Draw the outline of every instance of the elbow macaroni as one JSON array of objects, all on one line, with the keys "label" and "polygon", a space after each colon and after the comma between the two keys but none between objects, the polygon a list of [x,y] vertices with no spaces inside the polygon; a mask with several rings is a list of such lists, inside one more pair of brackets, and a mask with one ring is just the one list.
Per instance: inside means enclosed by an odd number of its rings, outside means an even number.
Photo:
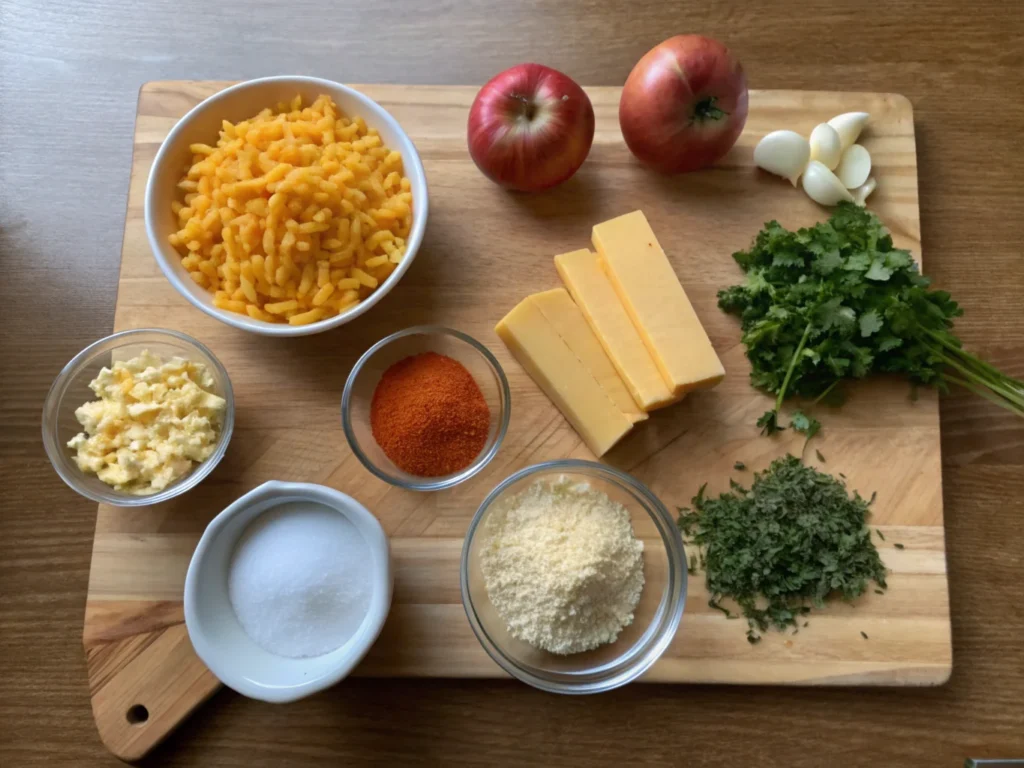
[{"label": "elbow macaroni", "polygon": [[192,144],[193,157],[178,185],[184,198],[171,204],[180,228],[169,237],[194,282],[214,293],[214,306],[265,321],[301,325],[334,316],[365,299],[391,274],[403,258],[412,222],[411,182],[403,175],[402,155],[383,146],[380,135],[360,118],[344,117],[330,98],[323,94],[304,109],[300,97],[234,125],[224,120],[216,146]]}]

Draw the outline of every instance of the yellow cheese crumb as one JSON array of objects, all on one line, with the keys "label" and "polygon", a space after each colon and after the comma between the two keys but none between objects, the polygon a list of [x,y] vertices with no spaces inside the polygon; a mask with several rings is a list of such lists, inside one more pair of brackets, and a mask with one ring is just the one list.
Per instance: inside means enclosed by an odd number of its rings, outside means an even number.
[{"label": "yellow cheese crumb", "polygon": [[160,492],[212,454],[221,430],[227,402],[213,392],[214,378],[205,365],[178,357],[165,361],[148,351],[127,361],[116,361],[112,368],[103,368],[89,386],[99,399],[83,404],[74,414],[84,430],[69,441],[67,446],[76,451],[75,461],[83,472],[95,473],[100,480],[118,490],[134,495],[146,495]]}]

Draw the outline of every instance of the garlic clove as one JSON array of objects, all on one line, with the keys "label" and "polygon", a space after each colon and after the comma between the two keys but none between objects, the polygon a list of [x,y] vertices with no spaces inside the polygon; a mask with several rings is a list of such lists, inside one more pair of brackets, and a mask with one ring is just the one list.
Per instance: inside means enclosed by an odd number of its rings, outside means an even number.
[{"label": "garlic clove", "polygon": [[767,134],[756,146],[754,152],[754,161],[757,166],[769,172],[787,179],[795,186],[809,159],[810,147],[807,139],[794,131],[778,130]]},{"label": "garlic clove", "polygon": [[828,124],[834,128],[840,137],[842,150],[844,151],[855,143],[870,117],[869,113],[863,112],[851,112],[839,115],[829,120]]},{"label": "garlic clove", "polygon": [[804,171],[802,182],[804,190],[810,198],[821,205],[832,206],[842,201],[854,202],[854,198],[832,171],[819,161],[811,160]]},{"label": "garlic clove", "polygon": [[872,164],[870,153],[862,145],[854,144],[844,151],[838,165],[835,170],[835,174],[847,189],[857,188],[864,184],[870,175]]},{"label": "garlic clove", "polygon": [[873,176],[862,185],[852,191],[852,195],[856,204],[862,207],[865,206],[867,197],[876,189],[877,183]]},{"label": "garlic clove", "polygon": [[825,122],[815,127],[810,136],[810,159],[819,161],[830,170],[835,169],[840,160],[842,149],[840,136],[834,128]]}]

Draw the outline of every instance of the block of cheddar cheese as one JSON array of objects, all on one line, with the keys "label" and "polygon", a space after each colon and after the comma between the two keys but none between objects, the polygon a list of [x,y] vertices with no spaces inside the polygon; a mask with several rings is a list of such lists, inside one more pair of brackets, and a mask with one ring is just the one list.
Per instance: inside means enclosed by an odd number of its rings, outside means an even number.
[{"label": "block of cheddar cheese", "polygon": [[591,373],[615,404],[633,423],[647,419],[647,415],[636,404],[580,310],[563,287],[535,294],[529,297],[552,327],[580,361]]},{"label": "block of cheddar cheese", "polygon": [[588,368],[582,363],[548,321],[534,302],[528,296],[496,325],[496,332],[520,364],[562,413],[594,454],[600,457],[631,430],[633,423],[615,404]]},{"label": "block of cheddar cheese", "polygon": [[652,357],[606,274],[601,270],[597,255],[584,249],[556,256],[555,265],[566,287],[602,345],[607,355],[640,409],[648,411],[671,404],[678,399],[668,387]]},{"label": "block of cheddar cheese", "polygon": [[674,395],[715,386],[724,378],[725,371],[683,288],[643,213],[635,211],[593,227],[592,241],[600,257],[600,264],[643,341],[663,380]]}]

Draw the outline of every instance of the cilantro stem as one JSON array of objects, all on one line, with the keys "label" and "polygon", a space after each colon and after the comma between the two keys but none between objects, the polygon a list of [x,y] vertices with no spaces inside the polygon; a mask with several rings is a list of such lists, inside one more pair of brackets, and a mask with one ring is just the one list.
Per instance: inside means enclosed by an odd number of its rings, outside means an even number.
[{"label": "cilantro stem", "polygon": [[800,341],[792,357],[782,384],[776,399],[774,410],[777,413],[781,407],[789,384],[806,343],[809,337],[813,324],[813,320],[808,322]]},{"label": "cilantro stem", "polygon": [[813,404],[816,405],[822,401],[840,382],[838,378],[830,384],[826,389],[813,400]]},{"label": "cilantro stem", "polygon": [[945,336],[929,329],[922,329],[930,337],[948,350],[955,356],[978,367],[992,377],[1010,384],[1024,391],[1024,382],[1011,378],[998,369],[978,357],[967,352],[961,347],[951,341]]},{"label": "cilantro stem", "polygon": [[943,361],[958,371],[973,383],[984,387],[1013,404],[1016,408],[1012,409],[1024,417],[1024,393],[1015,391],[1003,382],[988,378],[968,368],[952,358],[939,352]]},{"label": "cilantro stem", "polygon": [[962,387],[973,393],[982,397],[997,405],[1018,415],[1022,415],[1021,410],[1009,402],[995,394],[991,390],[975,385],[969,381],[947,374],[941,374],[944,380]]}]

